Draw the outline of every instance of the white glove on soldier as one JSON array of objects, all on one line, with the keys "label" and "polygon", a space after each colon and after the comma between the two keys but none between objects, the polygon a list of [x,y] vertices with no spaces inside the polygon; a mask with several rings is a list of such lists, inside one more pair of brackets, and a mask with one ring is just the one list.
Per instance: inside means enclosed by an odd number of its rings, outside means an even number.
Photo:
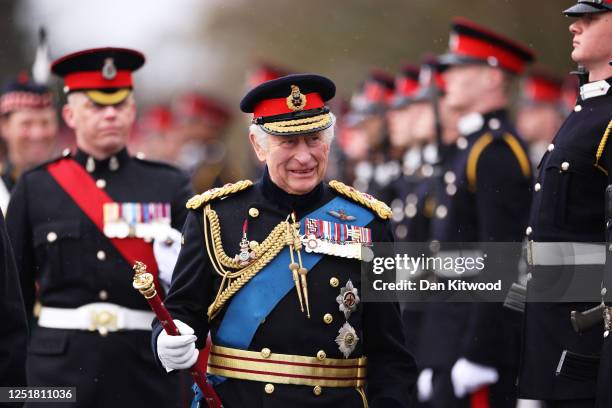
[{"label": "white glove on soldier", "polygon": [[164,329],[157,338],[157,353],[162,365],[166,368],[167,372],[177,369],[183,369],[190,368],[197,360],[199,353],[195,346],[196,337],[192,328],[179,320],[173,320],[181,335],[177,336],[171,336],[166,333]]},{"label": "white glove on soldier", "polygon": [[157,262],[159,272],[158,277],[167,294],[169,289],[173,273],[174,268],[176,264],[181,247],[181,242],[182,236],[180,231],[169,228],[166,234],[161,237],[154,238],[153,246],[153,250],[156,262]]},{"label": "white glove on soldier", "polygon": [[451,371],[451,379],[456,397],[461,398],[473,392],[486,385],[493,384],[497,382],[499,378],[499,374],[495,368],[485,366],[474,363],[464,358],[460,358],[454,365]]},{"label": "white glove on soldier", "polygon": [[430,400],[432,396],[433,392],[433,386],[432,382],[433,376],[433,370],[430,368],[426,368],[421,371],[417,379],[418,399],[421,402],[426,402]]}]

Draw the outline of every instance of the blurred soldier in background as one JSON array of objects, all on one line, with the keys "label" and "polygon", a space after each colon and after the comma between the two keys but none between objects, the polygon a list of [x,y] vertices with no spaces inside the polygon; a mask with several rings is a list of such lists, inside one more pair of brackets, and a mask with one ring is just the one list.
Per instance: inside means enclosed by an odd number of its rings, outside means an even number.
[{"label": "blurred soldier in background", "polygon": [[[605,204],[606,186],[611,184],[609,171],[611,164],[608,139],[612,109],[611,84],[612,68],[608,64],[612,57],[612,4],[610,0],[599,1],[581,0],[564,12],[568,16],[577,18],[568,26],[573,37],[571,58],[588,71],[587,82],[580,87],[580,96],[573,109],[550,144],[541,162],[539,175],[534,186],[534,201],[526,234],[528,239],[532,277],[527,286],[528,301],[525,310],[521,365],[519,383],[521,396],[546,400],[548,407],[594,407],[596,392],[598,355],[601,351],[602,333],[600,324],[577,333],[572,327],[571,311],[583,312],[596,304],[600,289],[601,264],[605,263],[605,246],[601,245],[611,224],[606,224]],[[593,294],[593,303],[559,303],[544,303],[530,302],[558,288],[569,289],[565,279],[576,275],[586,295]],[[611,407],[610,390],[610,360],[606,358],[608,342],[604,347],[598,401],[600,407]],[[551,241],[556,249],[550,250]]]},{"label": "blurred soldier in background", "polygon": [[144,56],[136,51],[119,48],[100,48],[70,54],[54,62],[51,70],[64,79],[67,102],[62,111],[64,120],[75,132],[78,149],[74,155],[66,151],[64,156],[25,172],[16,186],[9,205],[7,223],[19,272],[26,311],[31,318],[34,300],[41,302],[38,326],[32,331],[27,364],[28,384],[34,386],[77,386],[76,402],[68,405],[82,407],[134,406],[167,407],[178,406],[180,402],[177,377],[168,378],[157,366],[147,345],[153,315],[143,297],[132,288],[131,266],[137,260],[145,261],[165,288],[170,284],[173,262],[160,256],[153,246],[180,246],[180,232],[186,216],[185,202],[191,194],[188,177],[172,166],[131,157],[125,147],[137,112],[132,92],[132,72],[144,65]]},{"label": "blurred soldier in background", "polygon": [[133,133],[130,138],[128,145],[129,150],[150,160],[170,162],[176,155],[176,151],[180,146],[177,140],[171,140],[174,121],[173,115],[169,107],[165,105],[156,105],[149,108],[140,115]]},{"label": "blurred soldier in background", "polygon": [[[509,82],[513,76],[522,73],[527,62],[533,59],[532,51],[514,41],[467,20],[458,18],[453,21],[449,53],[439,58],[447,69],[444,73],[447,107],[461,114],[458,125],[461,136],[445,153],[444,171],[432,222],[432,239],[443,243],[438,256],[444,257],[444,243],[520,241],[527,218],[530,199],[531,168],[525,148],[509,121],[507,111]],[[430,379],[433,388],[431,399],[431,407],[466,407],[478,400],[496,407],[514,407],[516,403],[515,381],[518,358],[519,315],[499,304],[471,303],[433,303],[427,307],[422,336],[427,347],[423,366],[433,370],[422,372],[419,385]],[[450,278],[436,270],[439,279]],[[509,259],[509,270],[516,272]]]},{"label": "blurred soldier in background", "polygon": [[173,102],[172,107],[174,122],[172,137],[167,139],[168,148],[177,143],[180,147],[176,153],[175,163],[191,175],[194,191],[203,192],[215,186],[219,186],[237,179],[237,170],[227,154],[227,142],[224,137],[231,118],[230,113],[226,106],[211,96],[200,93],[191,92],[181,95]]},{"label": "blurred soldier in background", "polygon": [[0,131],[7,148],[7,156],[0,166],[0,208],[5,214],[8,205],[10,193],[13,189],[17,180],[23,172],[51,158],[56,145],[58,126],[57,115],[53,106],[51,94],[46,86],[38,84],[29,79],[25,73],[5,85],[0,96]]},{"label": "blurred soldier in background", "polygon": [[521,85],[521,92],[517,117],[517,129],[529,146],[529,156],[533,166],[535,168],[544,154],[548,145],[558,130],[565,116],[565,109],[562,99],[562,80],[541,68],[532,70],[523,78]]},{"label": "blurred soldier in background", "polygon": [[382,188],[386,187],[391,180],[399,175],[400,167],[397,162],[390,160],[389,141],[387,133],[387,127],[385,114],[394,96],[394,78],[381,70],[372,70],[361,87],[352,97],[350,112],[347,116],[345,125],[350,127],[351,137],[351,144],[359,144],[357,157],[361,160],[356,163],[348,163],[349,167],[354,165],[354,180],[353,184],[356,188],[378,196]]}]

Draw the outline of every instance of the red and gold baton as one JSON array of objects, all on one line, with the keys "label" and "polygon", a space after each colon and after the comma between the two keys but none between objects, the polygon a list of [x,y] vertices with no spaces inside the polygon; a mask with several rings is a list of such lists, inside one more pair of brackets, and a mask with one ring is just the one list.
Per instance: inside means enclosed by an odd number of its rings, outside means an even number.
[{"label": "red and gold baton", "polygon": [[[180,335],[179,331],[167,309],[162,302],[156,290],[153,275],[146,271],[146,265],[138,260],[133,267],[134,271],[133,286],[136,289],[144,296],[167,334],[173,336]],[[207,359],[199,359],[189,370],[195,382],[202,392],[209,408],[222,408],[221,401],[211,385],[206,382],[206,367]]]}]

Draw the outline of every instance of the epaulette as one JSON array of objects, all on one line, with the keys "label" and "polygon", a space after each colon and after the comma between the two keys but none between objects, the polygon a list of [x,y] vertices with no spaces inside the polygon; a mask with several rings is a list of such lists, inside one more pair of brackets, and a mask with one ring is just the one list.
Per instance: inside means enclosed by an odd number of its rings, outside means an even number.
[{"label": "epaulette", "polygon": [[477,164],[480,157],[485,148],[495,141],[500,141],[504,143],[509,147],[516,159],[525,178],[529,178],[531,174],[531,166],[527,155],[524,149],[516,137],[508,132],[488,132],[479,137],[477,141],[473,145],[468,156],[466,168],[466,174],[468,182],[468,189],[473,192],[476,191],[476,184]]},{"label": "epaulette", "polygon": [[204,204],[218,198],[222,198],[246,189],[253,185],[252,180],[242,180],[235,183],[228,183],[221,187],[219,187],[208,190],[203,193],[196,195],[189,199],[186,205],[187,209],[197,209]]},{"label": "epaulette", "polygon": [[331,180],[329,185],[332,189],[345,196],[375,212],[381,219],[390,219],[392,212],[388,205],[368,194],[359,191],[337,180]]}]

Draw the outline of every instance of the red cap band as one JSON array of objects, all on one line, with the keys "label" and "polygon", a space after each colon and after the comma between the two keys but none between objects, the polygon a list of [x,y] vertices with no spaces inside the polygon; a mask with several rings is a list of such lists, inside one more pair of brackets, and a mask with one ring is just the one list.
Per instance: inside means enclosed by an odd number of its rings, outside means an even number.
[{"label": "red cap band", "polygon": [[[287,98],[275,98],[273,99],[269,99],[262,101],[255,106],[253,113],[255,118],[273,116],[296,112],[287,106]],[[311,93],[305,94],[306,100],[306,104],[302,110],[310,110],[324,107],[324,102],[320,95],[316,93]]]},{"label": "red cap band", "polygon": [[535,102],[550,103],[558,103],[561,97],[561,88],[554,84],[547,81],[533,79],[527,81],[525,85],[525,91],[526,97],[530,100]]},{"label": "red cap band", "polygon": [[82,89],[94,89],[117,88],[132,88],[132,78],[131,71],[127,70],[118,70],[114,78],[109,80],[104,78],[101,71],[88,71],[76,72],[68,74],[64,77],[65,86],[67,86],[70,91]]},{"label": "red cap band", "polygon": [[488,60],[491,56],[496,59],[499,66],[517,74],[521,74],[525,68],[525,61],[517,55],[491,43],[474,37],[462,35],[457,35],[452,43],[452,51],[457,54],[483,60]]},{"label": "red cap band", "polygon": [[418,81],[411,78],[405,77],[401,77],[396,79],[395,85],[397,94],[405,96],[412,96],[417,92],[419,85]]}]

